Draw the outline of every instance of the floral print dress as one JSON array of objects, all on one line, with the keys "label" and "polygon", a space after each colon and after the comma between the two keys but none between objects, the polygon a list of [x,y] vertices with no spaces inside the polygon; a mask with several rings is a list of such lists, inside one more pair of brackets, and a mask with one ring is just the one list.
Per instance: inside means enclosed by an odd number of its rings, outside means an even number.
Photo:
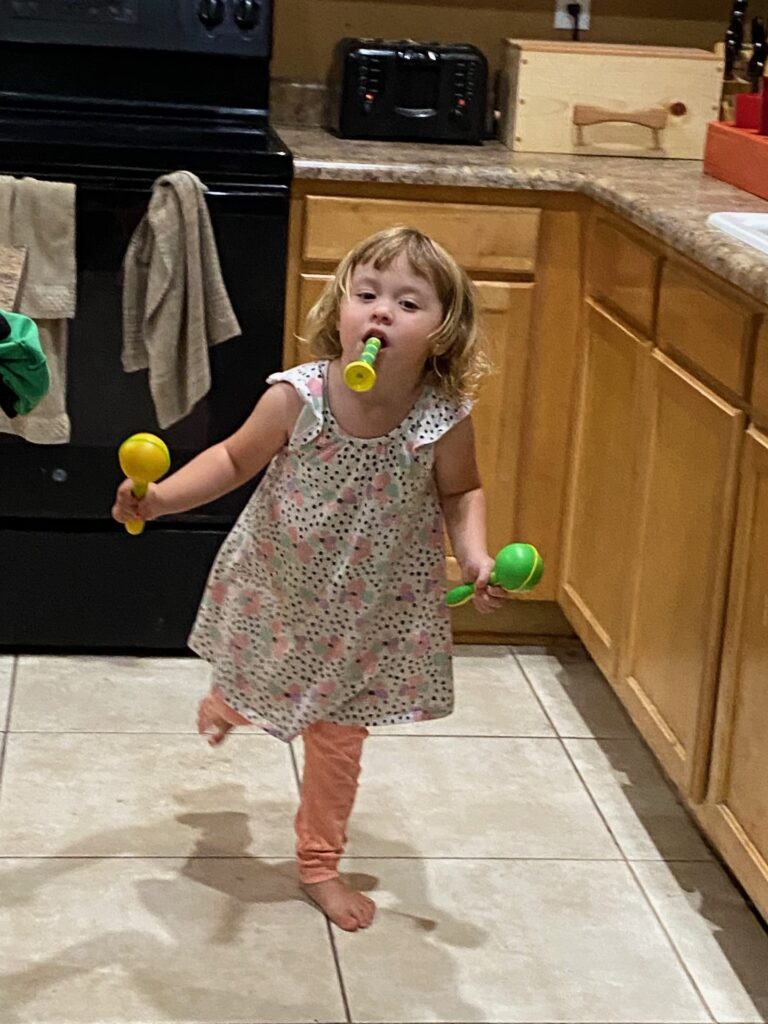
[{"label": "floral print dress", "polygon": [[443,522],[433,472],[434,442],[468,414],[471,407],[440,396],[427,386],[408,416],[387,435],[367,440],[345,434],[334,419],[327,400],[328,361],[320,361],[271,375],[267,382],[288,381],[304,401],[289,443],[275,456],[216,558],[188,645],[213,666],[215,687],[230,707],[277,737],[288,741],[316,720],[369,726],[440,718],[453,709],[450,619],[445,603]]}]

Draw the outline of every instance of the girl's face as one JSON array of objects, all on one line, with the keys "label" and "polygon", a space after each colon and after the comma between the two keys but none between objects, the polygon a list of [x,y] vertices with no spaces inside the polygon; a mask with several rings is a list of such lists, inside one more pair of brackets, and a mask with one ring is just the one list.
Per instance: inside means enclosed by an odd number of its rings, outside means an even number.
[{"label": "girl's face", "polygon": [[392,376],[396,374],[405,381],[419,379],[432,349],[431,335],[442,323],[444,315],[441,302],[431,281],[415,273],[405,255],[400,255],[386,269],[376,270],[371,263],[358,265],[351,276],[349,294],[341,303],[338,326],[344,365],[360,357],[366,339],[377,336],[383,343],[376,363],[376,369]]}]

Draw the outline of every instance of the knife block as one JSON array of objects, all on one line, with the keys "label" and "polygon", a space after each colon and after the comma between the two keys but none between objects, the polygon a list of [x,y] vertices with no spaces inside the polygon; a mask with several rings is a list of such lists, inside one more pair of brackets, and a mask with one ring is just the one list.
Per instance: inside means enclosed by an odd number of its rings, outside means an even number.
[{"label": "knife block", "polygon": [[750,129],[739,128],[730,123],[712,122],[708,127],[704,163],[704,173],[749,192],[763,199],[768,199],[768,137]]},{"label": "knife block", "polygon": [[699,49],[507,39],[504,45],[504,58],[500,84],[500,136],[505,145],[518,152],[567,153],[588,155],[702,159],[708,122],[719,115],[724,64],[714,53]]}]

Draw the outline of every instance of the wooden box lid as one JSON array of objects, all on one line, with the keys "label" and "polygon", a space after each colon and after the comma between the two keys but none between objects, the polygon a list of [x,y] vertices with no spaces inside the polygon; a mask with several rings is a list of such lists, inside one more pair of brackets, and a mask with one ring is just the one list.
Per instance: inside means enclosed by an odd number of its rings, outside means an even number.
[{"label": "wooden box lid", "polygon": [[701,60],[717,62],[723,59],[716,54],[703,49],[666,46],[657,46],[625,44],[596,43],[550,40],[538,40],[509,38],[504,40],[506,45],[528,52],[537,52],[550,54],[561,53],[572,55],[657,58],[695,60]]}]

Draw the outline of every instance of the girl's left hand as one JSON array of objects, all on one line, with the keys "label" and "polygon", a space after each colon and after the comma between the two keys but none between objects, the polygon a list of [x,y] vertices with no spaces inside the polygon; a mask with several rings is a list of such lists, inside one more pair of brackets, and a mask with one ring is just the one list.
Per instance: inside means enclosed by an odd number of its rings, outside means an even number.
[{"label": "girl's left hand", "polygon": [[499,608],[503,602],[503,589],[489,586],[489,578],[494,566],[494,559],[487,554],[483,554],[469,560],[462,565],[462,574],[465,582],[475,583],[475,592],[472,599],[475,607],[481,614],[487,614]]}]

